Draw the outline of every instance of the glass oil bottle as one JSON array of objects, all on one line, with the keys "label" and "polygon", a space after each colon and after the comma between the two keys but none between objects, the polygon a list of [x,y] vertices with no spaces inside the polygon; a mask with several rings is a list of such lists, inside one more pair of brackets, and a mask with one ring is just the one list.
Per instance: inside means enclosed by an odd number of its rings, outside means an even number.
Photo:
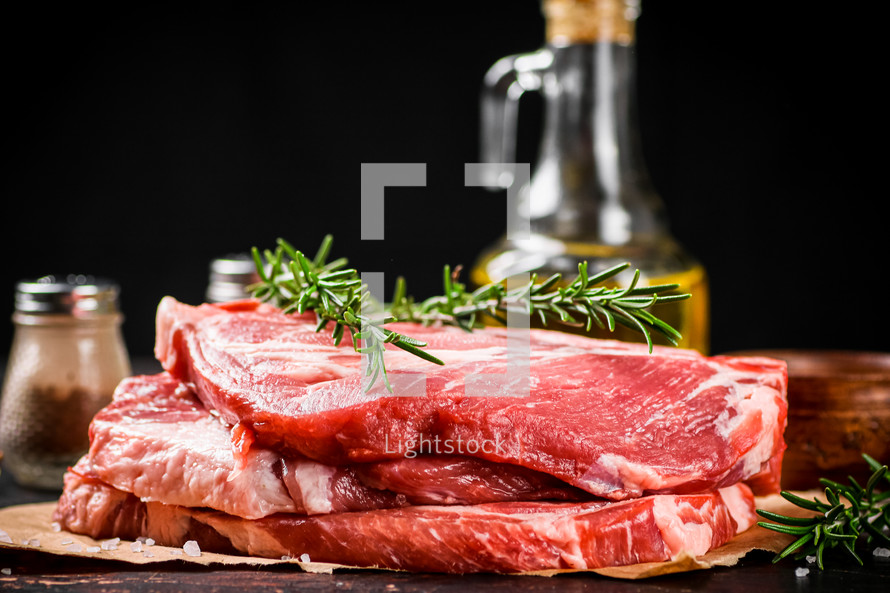
[{"label": "glass oil bottle", "polygon": [[[535,273],[542,280],[557,272],[568,282],[577,276],[579,262],[587,260],[591,274],[628,261],[631,269],[617,279],[620,285],[629,282],[634,269],[641,270],[641,285],[679,284],[679,291],[691,293],[691,299],[654,307],[652,312],[682,332],[681,346],[707,353],[709,346],[709,287],[704,267],[670,234],[663,202],[652,185],[642,157],[635,99],[635,22],[639,12],[639,0],[544,0],[542,5],[546,24],[546,44],[534,53],[508,56],[495,63],[485,77],[481,107],[481,159],[488,163],[511,163],[515,157],[518,102],[524,91],[540,91],[544,100],[544,123],[538,158],[527,186],[519,189],[519,206],[530,221],[530,235],[519,240],[504,238],[481,254],[471,271],[470,282],[477,286],[519,273]],[[595,336],[638,341],[643,337],[620,327],[615,333],[604,331]],[[656,343],[668,344],[661,336],[654,335]]]}]

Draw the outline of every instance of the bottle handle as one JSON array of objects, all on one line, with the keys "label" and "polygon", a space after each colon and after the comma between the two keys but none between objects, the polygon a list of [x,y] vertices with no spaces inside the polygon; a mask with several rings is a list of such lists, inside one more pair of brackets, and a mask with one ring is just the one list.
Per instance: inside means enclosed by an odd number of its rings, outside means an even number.
[{"label": "bottle handle", "polygon": [[[517,139],[518,101],[526,91],[539,91],[543,82],[543,73],[552,65],[553,57],[549,49],[545,48],[532,53],[511,55],[500,59],[488,70],[484,78],[480,106],[480,154],[482,163],[512,163],[515,159]],[[512,175],[501,173],[491,167],[483,180],[486,187],[495,190],[509,187],[513,181]]]}]

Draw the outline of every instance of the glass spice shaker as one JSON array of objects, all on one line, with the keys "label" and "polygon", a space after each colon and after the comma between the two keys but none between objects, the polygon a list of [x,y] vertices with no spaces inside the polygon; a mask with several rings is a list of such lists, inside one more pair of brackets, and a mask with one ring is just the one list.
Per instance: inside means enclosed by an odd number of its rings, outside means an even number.
[{"label": "glass spice shaker", "polygon": [[72,275],[65,278],[46,276],[36,280],[18,282],[13,319],[15,330],[0,401],[0,448],[4,453],[4,466],[21,486],[48,489],[62,489],[64,472],[89,449],[89,425],[94,415],[111,401],[113,392],[120,381],[131,373],[130,363],[120,329],[122,318],[118,308],[118,286],[112,282],[85,276]]},{"label": "glass spice shaker", "polygon": [[256,265],[252,257],[247,254],[232,254],[211,261],[209,282],[206,292],[206,301],[212,303],[223,303],[251,297],[247,287],[260,280],[256,270]]}]

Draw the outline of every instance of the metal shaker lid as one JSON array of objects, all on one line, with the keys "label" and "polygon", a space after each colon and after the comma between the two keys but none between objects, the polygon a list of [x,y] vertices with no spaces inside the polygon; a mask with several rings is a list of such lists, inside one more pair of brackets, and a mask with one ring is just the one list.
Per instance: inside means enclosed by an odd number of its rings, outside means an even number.
[{"label": "metal shaker lid", "polygon": [[247,298],[251,295],[247,290],[248,286],[259,281],[259,276],[256,270],[256,265],[252,257],[247,254],[231,254],[212,261],[210,268],[210,280],[205,297],[210,302],[222,303]]},{"label": "metal shaker lid", "polygon": [[69,274],[65,276],[49,275],[32,280],[22,280],[16,285],[15,312],[29,314],[67,314],[79,317],[86,317],[97,315],[114,314],[118,312],[119,286],[111,280],[84,275]]}]

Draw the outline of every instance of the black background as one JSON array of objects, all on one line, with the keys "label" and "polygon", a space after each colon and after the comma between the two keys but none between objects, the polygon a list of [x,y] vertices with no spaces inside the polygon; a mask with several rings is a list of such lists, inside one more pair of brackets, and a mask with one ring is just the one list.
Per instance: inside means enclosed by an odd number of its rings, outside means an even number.
[{"label": "black background", "polygon": [[[335,252],[362,270],[405,275],[411,292],[420,298],[438,290],[442,264],[466,264],[504,230],[504,198],[463,184],[463,163],[478,161],[478,94],[484,72],[501,55],[536,50],[543,42],[543,20],[536,0],[490,0],[475,2],[306,3],[302,2],[151,4],[35,3],[1,10],[4,110],[1,238],[3,265],[0,311],[12,312],[15,281],[50,273],[78,272],[112,277],[121,283],[125,338],[133,356],[151,355],[155,306],[167,293],[192,304],[203,300],[210,259],[229,253],[273,246],[279,236],[310,252],[327,232],[335,235]],[[807,347],[885,350],[886,346],[886,190],[877,185],[884,172],[886,91],[879,86],[887,50],[879,46],[879,20],[862,6],[819,12],[812,3],[644,2],[638,25],[638,83],[644,151],[654,183],[664,199],[675,235],[705,264],[712,282],[712,351],[773,347]],[[387,189],[385,242],[360,241],[360,163],[419,162],[427,163],[427,187]],[[538,98],[523,99],[519,161],[534,161],[540,110]],[[9,351],[12,323],[1,322],[0,355]]]}]

